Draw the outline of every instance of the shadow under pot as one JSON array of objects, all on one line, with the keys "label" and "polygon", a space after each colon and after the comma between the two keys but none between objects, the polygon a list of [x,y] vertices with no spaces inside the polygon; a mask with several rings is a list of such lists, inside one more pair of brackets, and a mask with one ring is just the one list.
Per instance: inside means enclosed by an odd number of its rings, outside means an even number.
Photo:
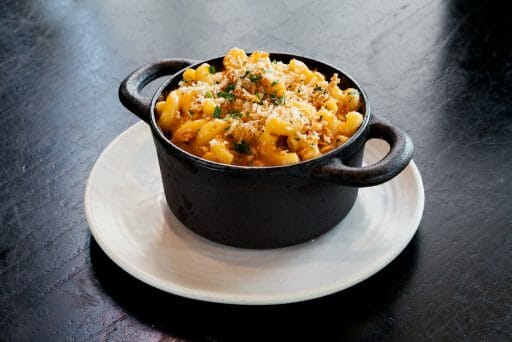
[{"label": "shadow under pot", "polygon": [[[260,167],[251,167],[228,165],[208,161],[178,148],[163,134],[156,122],[155,104],[172,90],[177,88],[185,69],[207,63],[222,71],[223,56],[199,62],[180,59],[168,59],[155,61],[134,71],[120,85],[119,96],[123,105],[150,125],[157,153],[167,203],[172,212],[189,229],[207,239],[223,244],[237,247],[263,249],[288,246],[312,240],[333,228],[346,216],[355,203],[359,187],[374,186],[392,179],[406,167],[412,158],[413,144],[409,137],[402,131],[388,122],[371,114],[366,92],[353,78],[337,68],[313,59],[287,54],[271,53],[271,58],[287,63],[293,58],[300,60],[325,75],[328,80],[336,72],[340,80],[340,88],[356,88],[361,95],[363,121],[357,132],[341,146],[317,158],[286,166]],[[373,165],[361,167],[365,142],[373,138],[384,139],[390,146],[390,150],[385,157]],[[141,91],[150,81],[166,75],[171,75],[150,99],[142,95]]]}]

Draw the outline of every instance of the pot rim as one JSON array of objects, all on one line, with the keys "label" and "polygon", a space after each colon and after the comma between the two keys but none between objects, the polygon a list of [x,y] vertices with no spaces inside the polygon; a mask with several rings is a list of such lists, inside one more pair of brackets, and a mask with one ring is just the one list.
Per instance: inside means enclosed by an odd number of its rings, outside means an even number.
[{"label": "pot rim", "polygon": [[190,159],[195,162],[195,164],[212,170],[241,172],[245,171],[256,172],[265,172],[269,170],[282,171],[289,171],[324,164],[334,157],[342,155],[345,150],[349,149],[352,144],[361,138],[367,129],[371,119],[371,112],[370,105],[367,94],[362,85],[350,75],[344,71],[328,63],[306,56],[301,56],[289,53],[269,52],[269,56],[276,55],[292,59],[293,58],[303,61],[308,67],[312,64],[322,64],[326,67],[332,69],[344,78],[352,82],[363,98],[365,109],[363,113],[363,122],[356,132],[345,142],[336,148],[318,157],[293,164],[273,166],[248,166],[224,164],[204,159],[178,147],[167,138],[156,122],[156,118],[155,107],[157,100],[170,83],[174,81],[177,77],[181,77],[185,70],[191,68],[195,68],[204,63],[211,63],[223,59],[224,55],[199,61],[184,68],[174,74],[161,84],[151,99],[149,122],[154,136],[167,148],[176,153],[183,158]]}]

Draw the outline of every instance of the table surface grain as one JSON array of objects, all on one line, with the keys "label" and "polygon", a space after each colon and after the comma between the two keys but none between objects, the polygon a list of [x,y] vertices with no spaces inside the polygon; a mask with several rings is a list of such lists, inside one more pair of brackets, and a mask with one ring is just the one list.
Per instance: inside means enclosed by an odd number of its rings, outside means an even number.
[{"label": "table surface grain", "polygon": [[[289,338],[315,340],[512,340],[512,48],[510,11],[499,1],[454,0],[384,1],[150,1],[6,1],[0,3],[0,341],[42,341],[281,340]],[[204,303],[178,297],[155,290],[126,274],[108,259],[91,237],[84,213],[84,188],[93,163],[109,142],[139,119],[123,108],[116,97],[119,83],[132,69],[161,57],[183,57],[199,59],[220,55],[233,46],[306,55],[339,66],[361,81],[368,92],[374,111],[404,129],[415,141],[415,160],[423,176],[426,199],[424,215],[417,235],[399,257],[381,272],[355,287],[321,299],[288,305],[253,307]]]}]

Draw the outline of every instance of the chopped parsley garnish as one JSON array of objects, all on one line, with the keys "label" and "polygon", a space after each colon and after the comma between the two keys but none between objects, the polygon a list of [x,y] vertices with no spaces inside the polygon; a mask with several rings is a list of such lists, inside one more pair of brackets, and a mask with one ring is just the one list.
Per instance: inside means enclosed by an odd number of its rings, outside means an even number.
[{"label": "chopped parsley garnish", "polygon": [[264,78],[260,75],[258,75],[250,74],[249,77],[250,81],[254,83],[257,83],[260,79]]},{"label": "chopped parsley garnish", "polygon": [[189,110],[189,114],[190,116],[194,116],[195,112],[193,110]]},{"label": "chopped parsley garnish", "polygon": [[225,88],[225,92],[230,92],[235,89],[235,84],[230,84]]},{"label": "chopped parsley garnish", "polygon": [[255,93],[255,95],[259,101],[258,103],[260,104],[264,104],[263,103],[262,99],[259,93]]},{"label": "chopped parsley garnish", "polygon": [[215,66],[211,65],[213,66],[209,66],[209,69],[208,67],[210,74],[214,74],[216,73],[216,69]]},{"label": "chopped parsley garnish", "polygon": [[280,97],[276,97],[273,101],[275,105],[280,105],[285,104],[285,97],[284,95]]},{"label": "chopped parsley garnish", "polygon": [[319,118],[319,122],[320,121],[323,119],[323,115],[322,114]]},{"label": "chopped parsley garnish", "polygon": [[209,91],[208,90],[205,94],[206,97],[208,98],[212,98],[213,96],[211,92]]},{"label": "chopped parsley garnish", "polygon": [[315,85],[314,91],[321,91],[325,90],[321,87],[317,85],[316,87]]},{"label": "chopped parsley garnish", "polygon": [[274,80],[271,85],[272,87],[278,84],[278,81],[276,80]]},{"label": "chopped parsley garnish", "polygon": [[221,91],[217,93],[217,96],[224,98],[229,101],[233,101],[235,98],[236,97],[232,94],[228,92]]},{"label": "chopped parsley garnish", "polygon": [[301,87],[298,87],[297,90],[298,93],[302,92],[301,91]]},{"label": "chopped parsley garnish", "polygon": [[243,78],[244,78],[251,73],[250,72],[248,69],[242,77]]},{"label": "chopped parsley garnish", "polygon": [[219,106],[216,106],[214,111],[213,116],[215,118],[221,118],[221,110]]},{"label": "chopped parsley garnish", "polygon": [[244,141],[240,141],[240,142],[237,143],[236,141],[234,144],[234,150],[240,153],[248,154],[252,154],[251,153],[248,143]]},{"label": "chopped parsley garnish", "polygon": [[238,112],[232,112],[228,114],[234,118],[240,118],[244,115],[242,113]]}]

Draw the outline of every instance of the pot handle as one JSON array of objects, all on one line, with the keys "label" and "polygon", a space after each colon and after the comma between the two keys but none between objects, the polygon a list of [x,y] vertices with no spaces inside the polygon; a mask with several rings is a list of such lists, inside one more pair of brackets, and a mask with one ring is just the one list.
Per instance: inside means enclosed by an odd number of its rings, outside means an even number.
[{"label": "pot handle", "polygon": [[134,71],[124,79],[119,88],[119,97],[122,104],[133,113],[146,122],[149,123],[150,117],[150,108],[152,98],[141,94],[141,90],[150,82],[160,77],[168,75],[172,75],[189,66],[197,62],[193,60],[181,59],[164,59],[142,66]]},{"label": "pot handle", "polygon": [[372,120],[369,124],[369,131],[366,138],[366,141],[373,138],[384,139],[390,146],[390,150],[384,158],[374,164],[362,167],[355,167],[344,165],[342,162],[335,165],[328,165],[315,171],[337,183],[348,186],[365,187],[381,184],[391,179],[400,173],[409,163],[413,155],[413,145],[412,141],[408,135],[398,128],[394,126],[386,120],[373,116]]}]

